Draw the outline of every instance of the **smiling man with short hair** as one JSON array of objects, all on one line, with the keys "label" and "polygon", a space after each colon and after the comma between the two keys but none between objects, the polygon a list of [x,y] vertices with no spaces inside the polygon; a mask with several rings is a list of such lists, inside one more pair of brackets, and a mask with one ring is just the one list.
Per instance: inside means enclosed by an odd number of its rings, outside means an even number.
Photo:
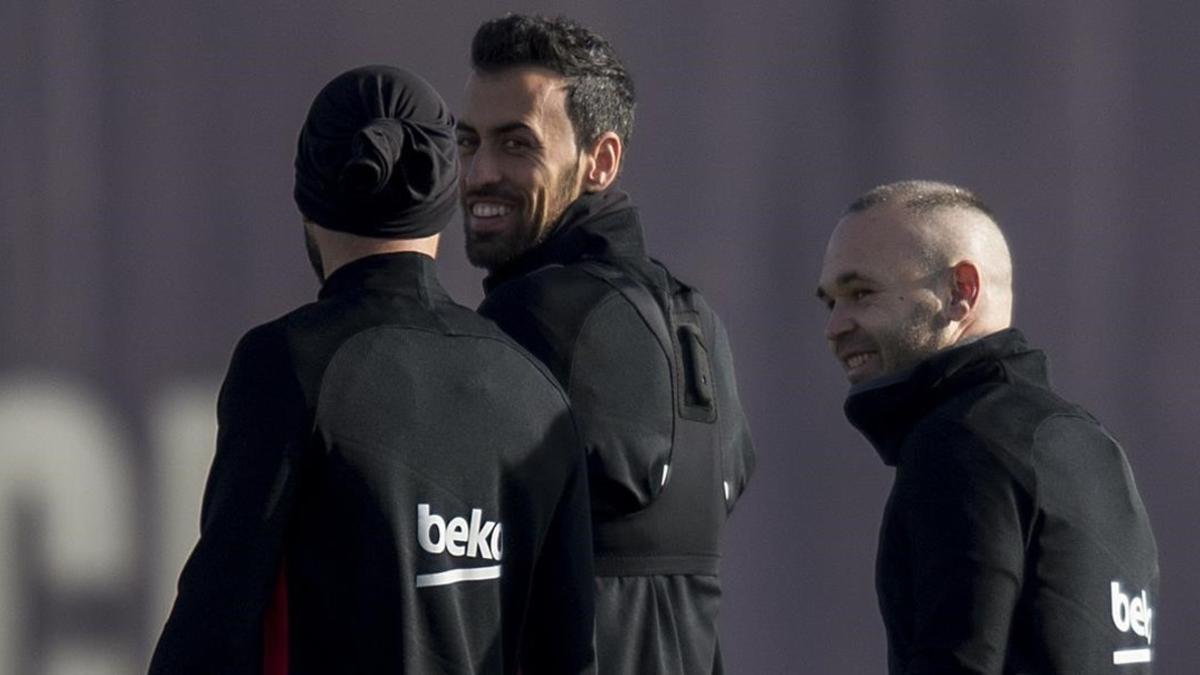
[{"label": "smiling man with short hair", "polygon": [[568,392],[587,452],[596,559],[596,639],[598,672],[637,675],[722,672],[717,634],[720,541],[727,517],[743,490],[753,466],[753,452],[733,377],[732,359],[724,329],[699,294],[646,256],[639,216],[628,195],[614,187],[632,131],[634,103],[633,83],[605,38],[568,20],[512,15],[485,23],[474,37],[466,106],[458,126],[468,259],[489,271],[481,311],[548,366]]},{"label": "smiling man with short hair", "polygon": [[888,637],[890,673],[1149,673],[1153,659],[1153,623],[1159,595],[1156,542],[1122,448],[1089,413],[1055,395],[1048,382],[1045,354],[1029,347],[1021,333],[1012,328],[1012,264],[1007,243],[989,208],[972,192],[944,183],[908,181],[876,187],[851,204],[836,227],[827,246],[817,294],[830,311],[824,334],[852,384],[845,414],[897,473],[883,518],[877,562],[877,591]]}]

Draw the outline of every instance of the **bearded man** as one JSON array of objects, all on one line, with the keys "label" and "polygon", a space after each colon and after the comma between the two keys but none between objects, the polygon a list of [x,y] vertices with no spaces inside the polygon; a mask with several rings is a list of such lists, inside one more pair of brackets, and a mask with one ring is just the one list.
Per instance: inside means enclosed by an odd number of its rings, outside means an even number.
[{"label": "bearded man", "polygon": [[466,108],[458,121],[462,188],[468,259],[489,271],[481,311],[547,365],[567,391],[587,451],[594,535],[597,663],[600,672],[644,675],[721,672],[717,619],[721,590],[718,572],[722,531],[752,469],[753,451],[735,385],[728,339],[718,318],[696,292],[646,256],[638,214],[628,195],[614,187],[632,131],[634,102],[633,82],[605,38],[568,20],[512,15],[483,24],[474,38]]}]

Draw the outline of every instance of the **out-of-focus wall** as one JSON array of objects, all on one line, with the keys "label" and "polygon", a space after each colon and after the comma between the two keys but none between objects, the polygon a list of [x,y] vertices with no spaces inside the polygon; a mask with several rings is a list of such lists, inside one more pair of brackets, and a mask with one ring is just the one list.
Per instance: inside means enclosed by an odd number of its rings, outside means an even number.
[{"label": "out-of-focus wall", "polygon": [[[825,312],[812,297],[825,239],[840,209],[860,191],[880,182],[913,177],[944,179],[976,188],[997,209],[1012,241],[1017,267],[1017,324],[1051,353],[1054,379],[1065,394],[1087,405],[1124,442],[1158,535],[1164,579],[1154,635],[1158,672],[1189,672],[1199,662],[1200,548],[1193,519],[1200,504],[1200,460],[1195,449],[1200,316],[1194,259],[1200,237],[1190,200],[1200,180],[1200,7],[1186,3],[870,2],[528,2],[520,10],[571,15],[609,36],[636,77],[641,101],[623,184],[641,206],[652,252],[705,291],[728,324],[761,463],[726,542],[723,650],[731,673],[870,673],[884,670],[883,632],[874,603],[874,540],[890,473],[840,415],[846,386],[820,335]],[[8,0],[0,5],[0,602],[0,673],[124,673],[142,671],[171,601],[172,585],[197,531],[199,497],[212,451],[214,393],[238,334],[315,296],[290,191],[295,136],[310,100],[327,80],[348,67],[377,61],[405,65],[423,74],[457,106],[467,69],[467,44],[476,24],[500,11],[487,3],[281,0],[202,3],[177,0]],[[464,305],[478,302],[480,274],[466,266],[457,230],[446,233],[441,263],[443,280]]]}]

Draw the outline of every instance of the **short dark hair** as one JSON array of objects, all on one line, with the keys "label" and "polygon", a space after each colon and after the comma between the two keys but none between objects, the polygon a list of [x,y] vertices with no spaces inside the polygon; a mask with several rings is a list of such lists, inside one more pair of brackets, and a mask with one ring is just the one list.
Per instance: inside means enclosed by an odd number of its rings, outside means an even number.
[{"label": "short dark hair", "polygon": [[552,19],[535,15],[510,14],[481,25],[473,39],[471,49],[472,66],[478,72],[489,73],[522,66],[534,66],[546,68],[568,79],[566,109],[580,147],[587,147],[606,131],[616,132],[623,145],[628,145],[633,129],[635,98],[633,81],[605,38],[569,19],[562,17]]},{"label": "short dark hair", "polygon": [[843,215],[866,211],[878,205],[901,200],[904,207],[917,213],[926,213],[941,208],[962,208],[979,211],[995,222],[996,218],[991,208],[974,193],[968,189],[947,183],[934,181],[907,180],[886,184],[875,187],[861,195],[847,207]]}]

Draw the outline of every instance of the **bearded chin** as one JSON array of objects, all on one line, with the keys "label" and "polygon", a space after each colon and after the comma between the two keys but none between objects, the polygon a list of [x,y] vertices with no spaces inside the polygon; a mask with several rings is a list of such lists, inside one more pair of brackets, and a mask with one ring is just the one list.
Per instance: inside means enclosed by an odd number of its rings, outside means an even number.
[{"label": "bearded chin", "polygon": [[558,179],[551,193],[551,199],[529,209],[523,219],[525,226],[506,232],[481,235],[472,232],[469,227],[469,215],[464,211],[465,248],[468,260],[474,266],[492,271],[505,266],[543,243],[555,231],[564,212],[583,192],[577,180],[580,168],[577,162],[569,167]]},{"label": "bearded chin", "polygon": [[491,237],[492,241],[484,240],[467,230],[465,237],[465,249],[468,260],[474,267],[490,270],[497,268],[505,262],[503,251],[496,249],[501,246],[502,242],[496,241],[497,237]]},{"label": "bearded chin", "polygon": [[527,230],[520,230],[480,235],[472,232],[464,223],[465,237],[465,249],[468,260],[473,266],[490,271],[503,267],[517,258],[526,251],[534,247],[539,240],[530,236]]}]

